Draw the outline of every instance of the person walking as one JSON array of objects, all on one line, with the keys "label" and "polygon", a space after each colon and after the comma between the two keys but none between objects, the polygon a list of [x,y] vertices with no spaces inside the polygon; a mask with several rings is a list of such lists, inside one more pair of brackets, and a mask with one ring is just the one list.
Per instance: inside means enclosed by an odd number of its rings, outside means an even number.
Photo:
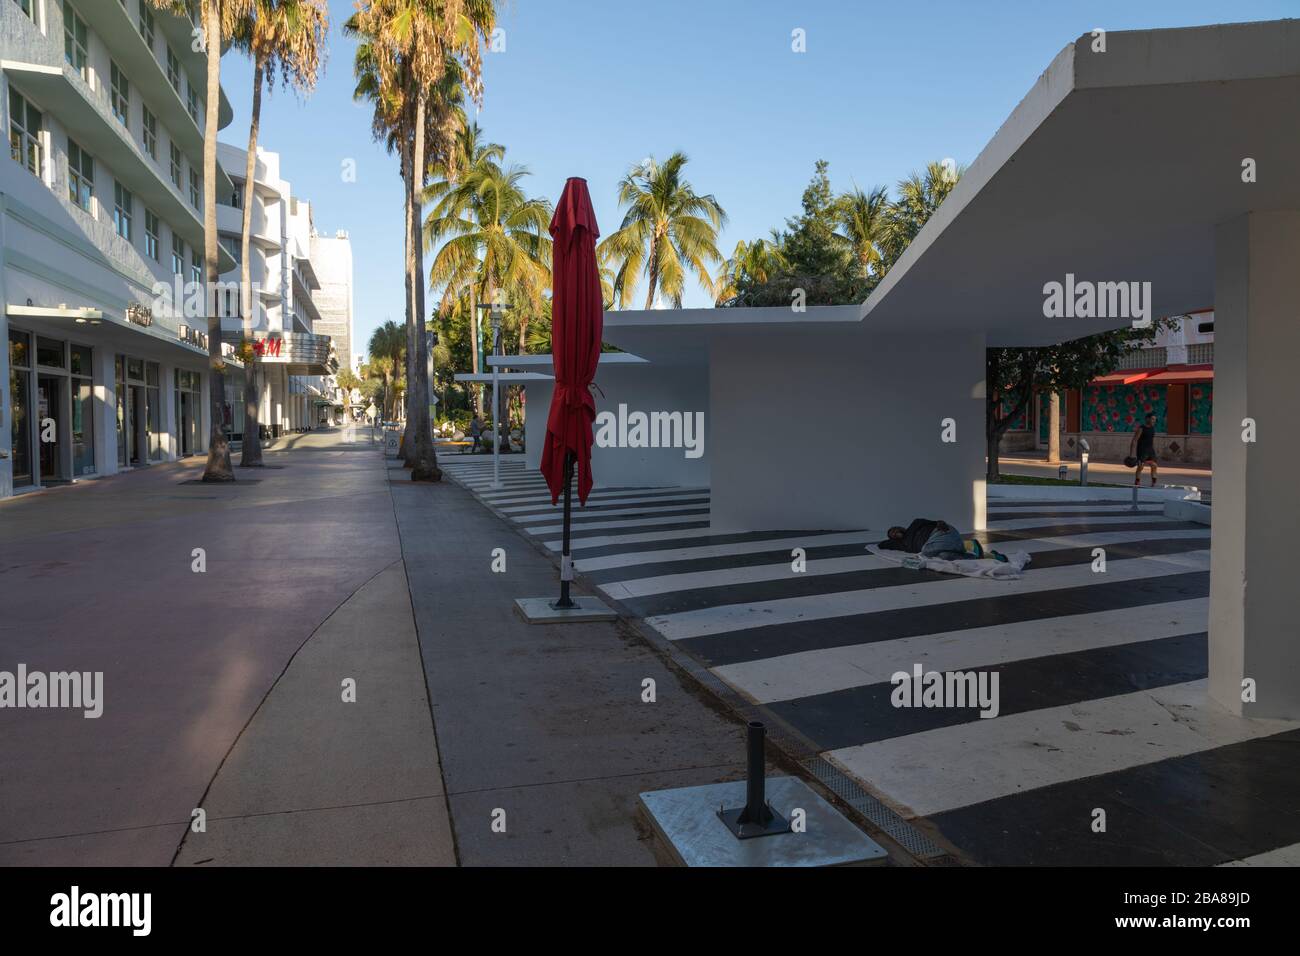
[{"label": "person walking", "polygon": [[1139,486],[1143,465],[1149,465],[1152,488],[1157,484],[1157,462],[1154,444],[1156,415],[1149,413],[1144,417],[1144,422],[1133,434],[1130,444],[1129,457],[1135,460],[1136,467],[1134,485]]},{"label": "person walking", "polygon": [[473,442],[470,452],[471,454],[478,451],[481,443],[482,423],[476,413],[471,422],[470,431]]}]

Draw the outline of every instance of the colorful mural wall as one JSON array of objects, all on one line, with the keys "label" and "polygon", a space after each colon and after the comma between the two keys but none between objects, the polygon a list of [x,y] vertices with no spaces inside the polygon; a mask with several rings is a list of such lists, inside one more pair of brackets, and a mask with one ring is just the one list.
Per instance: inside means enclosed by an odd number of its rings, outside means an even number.
[{"label": "colorful mural wall", "polygon": [[[1008,431],[1025,431],[1029,430],[1028,421],[1028,413],[1031,405],[1027,403],[1018,416],[1012,420],[1008,427]],[[1016,401],[1014,396],[1003,396],[1001,402],[1001,416],[1008,416],[1014,408]]]},{"label": "colorful mural wall", "polygon": [[1189,390],[1189,404],[1190,434],[1208,435],[1212,433],[1213,409],[1213,382],[1203,382],[1190,385]]},{"label": "colorful mural wall", "polygon": [[1082,431],[1111,432],[1131,432],[1140,424],[1147,413],[1154,413],[1156,417],[1155,429],[1159,433],[1167,432],[1167,402],[1166,385],[1144,385],[1139,382],[1131,385],[1090,385],[1082,391],[1081,426]]}]

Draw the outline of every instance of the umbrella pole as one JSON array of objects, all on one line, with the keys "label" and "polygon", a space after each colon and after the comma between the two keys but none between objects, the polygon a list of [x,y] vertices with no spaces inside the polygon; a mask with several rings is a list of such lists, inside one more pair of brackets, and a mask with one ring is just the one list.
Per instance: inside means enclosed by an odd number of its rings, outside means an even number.
[{"label": "umbrella pole", "polygon": [[575,457],[572,452],[566,452],[565,469],[563,536],[561,570],[561,591],[559,600],[553,605],[557,609],[572,609],[576,606],[570,595],[570,585],[573,575],[571,552],[571,507],[572,485]]}]

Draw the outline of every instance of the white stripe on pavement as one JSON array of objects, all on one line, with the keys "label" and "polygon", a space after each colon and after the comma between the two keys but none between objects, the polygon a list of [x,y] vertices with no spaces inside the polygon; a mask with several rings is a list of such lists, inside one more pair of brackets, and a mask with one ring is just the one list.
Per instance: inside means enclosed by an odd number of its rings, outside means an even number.
[{"label": "white stripe on pavement", "polygon": [[760,704],[795,699],[889,681],[897,671],[911,672],[914,664],[921,663],[926,671],[944,671],[992,666],[1009,662],[1175,636],[1207,630],[1208,598],[1196,599],[1032,620],[795,653],[714,667],[715,674]]},{"label": "white stripe on pavement", "polygon": [[[665,517],[631,518],[614,521],[598,521],[575,526],[574,530],[586,531],[591,530],[626,528],[688,522],[702,520],[707,522],[707,509],[700,515],[691,514]],[[562,533],[563,523],[541,527],[528,527],[521,529],[531,535]]]},{"label": "white stripe on pavement", "polygon": [[671,641],[767,626],[819,620],[912,607],[1149,578],[1209,569],[1209,550],[1200,550],[1178,555],[1111,560],[1104,574],[1092,572],[1090,564],[1043,569],[1016,580],[966,578],[848,591],[711,607],[648,618],[646,622]]},{"label": "white stripe on pavement", "polygon": [[[607,582],[600,585],[601,589],[616,599],[640,597],[663,593],[787,579],[795,576],[806,577],[899,566],[898,562],[868,554],[861,557],[855,556],[809,560],[803,572],[795,572],[787,558],[771,564],[693,571]],[[1120,532],[1016,541],[1014,547],[1006,550],[1033,553],[1158,539],[1168,536],[1205,538],[1207,545],[1210,537],[1203,531],[1182,530],[1166,532]],[[578,570],[595,570],[582,561]]]},{"label": "white stripe on pavement", "polygon": [[1055,784],[1134,767],[1294,729],[1291,722],[1260,719],[1246,720],[1223,711],[1207,699],[1205,679],[1138,692],[969,722],[828,752],[826,757],[888,797],[903,814],[925,816]]}]

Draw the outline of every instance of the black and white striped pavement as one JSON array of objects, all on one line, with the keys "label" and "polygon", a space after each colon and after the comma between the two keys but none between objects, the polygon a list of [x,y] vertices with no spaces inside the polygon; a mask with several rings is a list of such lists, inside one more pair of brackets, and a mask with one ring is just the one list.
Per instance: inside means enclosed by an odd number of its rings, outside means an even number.
[{"label": "black and white striped pavement", "polygon": [[[1024,579],[1007,582],[912,571],[864,551],[883,531],[710,533],[708,488],[597,489],[573,517],[573,553],[578,574],[743,694],[815,743],[821,753],[907,818],[926,818],[969,859],[991,864],[1300,864],[1300,729],[1291,723],[1234,718],[1206,701],[1210,528],[1166,518],[1156,504],[1132,514],[1126,502],[1055,502],[990,499],[985,546],[1032,553]],[[561,517],[537,473],[525,474],[519,458],[502,462],[502,489],[493,491],[490,457],[440,460],[449,474],[554,553],[560,551]],[[890,675],[919,664],[927,671],[997,672],[1001,713],[985,720],[972,708],[899,708],[892,705]],[[805,549],[806,571],[792,570],[794,548]],[[1106,832],[1093,832],[1096,808],[1106,810]],[[1093,571],[1096,548],[1105,549],[1105,572]]]}]

